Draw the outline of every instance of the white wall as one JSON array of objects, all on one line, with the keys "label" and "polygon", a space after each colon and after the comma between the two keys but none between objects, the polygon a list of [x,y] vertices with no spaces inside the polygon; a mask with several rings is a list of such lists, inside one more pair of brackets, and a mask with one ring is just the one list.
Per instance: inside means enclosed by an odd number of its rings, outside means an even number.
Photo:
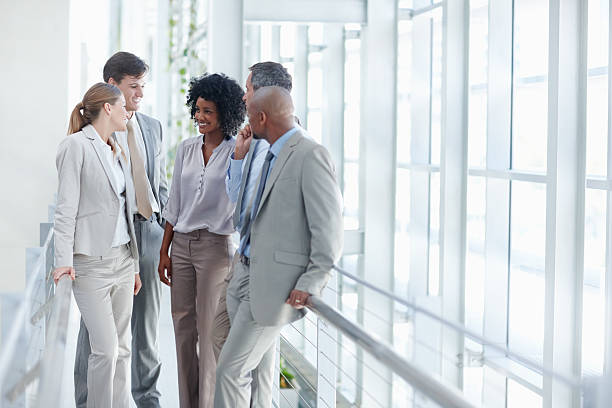
[{"label": "white wall", "polygon": [[57,143],[64,137],[67,129],[68,61],[68,30],[69,0],[0,0],[0,24],[2,35],[0,42],[0,75],[2,79],[2,90],[0,98],[0,173],[4,183],[0,197],[0,257],[2,264],[0,275],[0,291],[20,290],[24,287],[25,263],[25,248],[39,245],[39,223],[47,220],[47,206],[52,201],[57,181],[54,161]]}]

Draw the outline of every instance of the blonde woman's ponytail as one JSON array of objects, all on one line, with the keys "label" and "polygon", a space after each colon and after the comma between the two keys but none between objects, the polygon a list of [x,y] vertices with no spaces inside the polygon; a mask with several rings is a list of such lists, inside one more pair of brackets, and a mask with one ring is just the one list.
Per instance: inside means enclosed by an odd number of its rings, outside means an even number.
[{"label": "blonde woman's ponytail", "polygon": [[98,116],[104,104],[107,103],[114,104],[121,96],[121,91],[114,85],[106,83],[97,83],[92,86],[85,94],[81,102],[76,105],[71,114],[69,124],[68,135],[78,132],[83,129],[86,125],[91,124]]},{"label": "blonde woman's ponytail", "polygon": [[83,102],[79,102],[75,107],[72,112],[69,121],[68,135],[75,133],[81,130],[87,123],[85,118],[82,113],[83,107]]}]

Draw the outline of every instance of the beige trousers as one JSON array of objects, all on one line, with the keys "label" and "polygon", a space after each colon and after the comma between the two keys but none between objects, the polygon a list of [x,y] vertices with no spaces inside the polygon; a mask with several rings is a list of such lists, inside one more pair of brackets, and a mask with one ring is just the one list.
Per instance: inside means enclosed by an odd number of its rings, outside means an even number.
[{"label": "beige trousers", "polygon": [[[283,326],[262,326],[254,320],[250,305],[249,279],[250,281],[249,267],[238,261],[234,267],[232,279],[227,290],[227,308],[231,321],[231,328],[219,358],[216,376],[217,377],[214,408],[268,408],[272,406],[272,394],[274,379],[275,345],[277,339]],[[253,383],[257,383],[254,391]]]},{"label": "beige trousers", "polygon": [[177,357],[180,408],[212,408],[215,388],[216,361],[213,346],[213,328],[220,296],[224,285],[224,281],[229,272],[233,245],[229,236],[213,234],[205,230],[197,230],[187,234],[175,232],[171,250],[172,271],[171,308],[174,327]]},{"label": "beige trousers", "polygon": [[[231,270],[224,283],[215,318],[213,330],[213,346],[217,363],[218,365],[221,352],[230,331],[231,322],[235,317],[240,304],[241,292],[245,287],[236,282],[241,279],[233,280],[233,274],[236,269],[241,269],[244,267],[240,262],[240,255],[237,250],[233,258]],[[276,343],[264,354],[258,366],[251,373],[251,397],[250,406],[254,408],[268,407],[270,405],[273,385],[273,376],[274,366],[276,359]]]},{"label": "beige trousers", "polygon": [[131,332],[130,328],[133,300],[135,262],[127,245],[112,249],[105,257],[98,257],[74,254],[74,265],[76,278],[73,284],[73,293],[89,335],[91,353],[88,360],[87,381],[88,396],[87,408],[121,408],[129,406],[130,396],[130,382]]}]

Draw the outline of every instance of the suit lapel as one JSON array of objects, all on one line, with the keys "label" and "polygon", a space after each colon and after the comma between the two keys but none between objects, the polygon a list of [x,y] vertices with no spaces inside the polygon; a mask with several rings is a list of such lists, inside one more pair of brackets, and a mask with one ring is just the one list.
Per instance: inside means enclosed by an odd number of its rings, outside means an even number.
[{"label": "suit lapel", "polygon": [[[128,210],[132,212],[132,208],[135,208],[136,203],[131,201],[134,196],[135,198],[134,188],[129,164],[126,160],[124,154],[119,153],[119,161],[122,168],[125,180],[126,190],[126,202],[128,202]],[[114,142],[118,143],[116,137]]]},{"label": "suit lapel", "polygon": [[95,139],[99,137],[99,136],[86,127],[83,130],[88,138],[89,138],[98,157],[100,161],[113,190],[118,194],[118,189],[116,185],[114,176],[110,167],[110,163],[108,163],[104,156],[105,156],[104,147],[99,144]]},{"label": "suit lapel", "polygon": [[284,166],[299,143],[302,138],[301,134],[295,133],[287,142],[280,152],[278,157],[275,162],[270,174],[266,182],[262,196],[259,206],[257,210],[259,212],[271,190],[274,184],[278,178]]},{"label": "suit lapel", "polygon": [[147,176],[149,180],[151,186],[154,186],[154,152],[153,146],[155,145],[154,141],[152,137],[151,131],[146,120],[137,112],[135,112],[136,118],[140,128],[144,141],[145,148],[146,152],[147,168]]}]

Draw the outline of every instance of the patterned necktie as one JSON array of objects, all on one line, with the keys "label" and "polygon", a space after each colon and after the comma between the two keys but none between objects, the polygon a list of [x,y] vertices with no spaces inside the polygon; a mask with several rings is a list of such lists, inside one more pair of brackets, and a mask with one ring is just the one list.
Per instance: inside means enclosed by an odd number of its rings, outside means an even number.
[{"label": "patterned necktie", "polygon": [[267,178],[272,158],[274,158],[274,154],[270,151],[268,151],[262,168],[261,176],[257,191],[255,198],[251,207],[251,211],[248,226],[244,234],[245,237],[244,242],[244,246],[239,253],[244,254],[245,249],[250,242],[251,227],[254,219],[257,213],[258,209],[260,203]]},{"label": "patterned necktie", "polygon": [[145,168],[143,159],[140,154],[140,151],[136,143],[132,121],[127,122],[127,141],[131,159],[131,171],[134,184],[136,199],[137,210],[144,218],[149,219],[152,214],[152,208],[149,200],[147,191],[148,185],[148,180],[145,173]]}]

